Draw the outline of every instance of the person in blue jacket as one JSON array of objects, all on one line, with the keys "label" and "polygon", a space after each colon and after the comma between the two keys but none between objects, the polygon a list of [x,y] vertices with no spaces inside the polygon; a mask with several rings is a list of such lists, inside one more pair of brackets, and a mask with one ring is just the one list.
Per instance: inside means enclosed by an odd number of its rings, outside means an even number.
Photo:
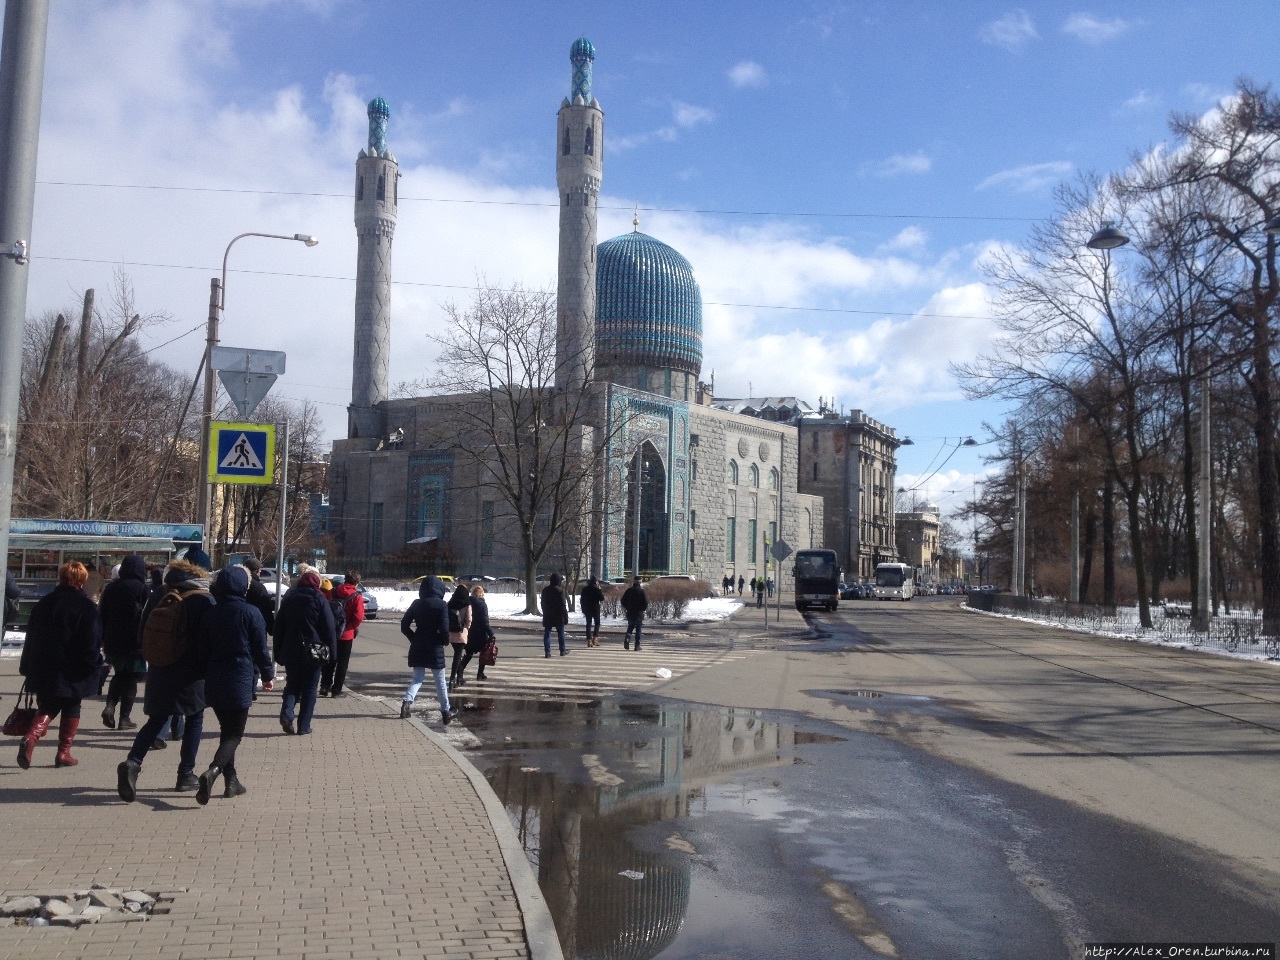
[{"label": "person in blue jacket", "polygon": [[196,638],[197,653],[205,668],[205,700],[216,716],[220,726],[219,746],[208,768],[199,778],[196,799],[202,805],[207,804],[214,784],[221,774],[224,778],[224,797],[233,798],[248,792],[239,779],[235,762],[237,749],[242,741],[255,690],[255,668],[262,678],[265,692],[273,690],[274,668],[267,645],[265,621],[260,611],[246,599],[251,578],[245,567],[234,565],[223,568],[210,589],[218,603],[204,617]]},{"label": "person in blue jacket", "polygon": [[450,704],[445,673],[444,647],[449,641],[449,621],[444,582],[434,576],[424,580],[419,589],[419,597],[410,606],[401,621],[401,631],[410,643],[407,662],[414,674],[401,703],[400,718],[410,718],[412,705],[429,669],[432,673],[442,714],[442,721],[446,726],[458,713]]},{"label": "person in blue jacket", "polygon": [[283,598],[275,623],[276,660],[286,668],[286,680],[280,714],[280,723],[285,733],[294,734],[294,706],[299,705],[296,733],[300,735],[310,734],[323,665],[308,657],[307,650],[311,645],[328,646],[330,663],[337,657],[337,635],[332,609],[321,591],[321,577],[313,570],[308,570]]}]

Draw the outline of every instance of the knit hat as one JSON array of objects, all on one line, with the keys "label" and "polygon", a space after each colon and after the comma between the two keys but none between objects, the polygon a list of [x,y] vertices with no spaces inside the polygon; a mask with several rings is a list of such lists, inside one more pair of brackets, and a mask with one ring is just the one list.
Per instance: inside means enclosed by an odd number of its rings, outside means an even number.
[{"label": "knit hat", "polygon": [[207,571],[211,566],[211,560],[208,554],[198,546],[188,549],[184,558],[190,563]]},{"label": "knit hat", "polygon": [[222,587],[229,595],[242,596],[246,595],[249,584],[249,574],[241,565],[229,565],[221,571],[219,576]]},{"label": "knit hat", "polygon": [[321,586],[321,580],[318,574],[312,569],[302,574],[298,582],[300,586],[309,587],[313,589],[319,590]]},{"label": "knit hat", "polygon": [[332,581],[327,578],[323,578],[320,582],[319,588],[326,596],[332,593],[333,587]]}]

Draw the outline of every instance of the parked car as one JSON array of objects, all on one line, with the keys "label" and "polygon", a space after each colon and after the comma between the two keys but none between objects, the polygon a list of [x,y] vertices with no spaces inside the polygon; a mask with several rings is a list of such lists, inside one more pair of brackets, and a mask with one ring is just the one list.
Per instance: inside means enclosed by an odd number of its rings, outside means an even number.
[{"label": "parked car", "polygon": [[274,584],[278,578],[283,588],[288,588],[292,582],[287,574],[277,577],[277,570],[272,567],[262,567],[259,573],[259,579],[265,584]]},{"label": "parked car", "polygon": [[857,584],[850,584],[843,582],[838,585],[839,599],[846,600],[861,599],[861,594],[860,586]]},{"label": "parked car", "polygon": [[[356,586],[357,592],[364,598],[365,619],[377,619],[378,611],[378,603],[376,598],[362,583]],[[345,582],[345,575],[326,575],[335,588]]]},{"label": "parked car", "polygon": [[415,590],[420,587],[422,583],[430,577],[435,576],[445,584],[446,588],[451,589],[457,585],[457,580],[452,575],[428,574],[416,578],[410,581],[410,588]]}]

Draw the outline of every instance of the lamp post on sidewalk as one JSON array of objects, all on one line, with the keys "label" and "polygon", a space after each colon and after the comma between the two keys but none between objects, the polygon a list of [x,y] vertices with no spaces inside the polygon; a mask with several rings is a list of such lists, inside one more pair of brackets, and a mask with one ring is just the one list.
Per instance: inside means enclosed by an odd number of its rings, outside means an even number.
[{"label": "lamp post on sidewalk", "polygon": [[197,522],[206,528],[209,520],[210,485],[207,476],[207,466],[209,451],[209,434],[212,417],[216,387],[213,376],[212,363],[213,348],[218,345],[220,320],[225,304],[225,290],[228,258],[232,246],[239,240],[250,236],[303,242],[307,247],[314,247],[319,242],[316,237],[304,234],[284,235],[256,232],[246,232],[236,236],[228,243],[223,257],[221,279],[212,278],[207,327],[206,348],[202,362],[204,382],[204,390],[201,423],[200,458],[197,470],[198,481],[197,498]]}]

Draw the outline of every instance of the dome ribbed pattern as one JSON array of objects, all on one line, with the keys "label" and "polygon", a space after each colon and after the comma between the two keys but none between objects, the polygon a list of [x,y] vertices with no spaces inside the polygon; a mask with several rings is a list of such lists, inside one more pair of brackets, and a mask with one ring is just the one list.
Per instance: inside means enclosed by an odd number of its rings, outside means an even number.
[{"label": "dome ribbed pattern", "polygon": [[688,260],[671,247],[639,232],[618,236],[599,245],[597,255],[596,366],[667,368],[698,376],[702,359],[702,297]]}]

